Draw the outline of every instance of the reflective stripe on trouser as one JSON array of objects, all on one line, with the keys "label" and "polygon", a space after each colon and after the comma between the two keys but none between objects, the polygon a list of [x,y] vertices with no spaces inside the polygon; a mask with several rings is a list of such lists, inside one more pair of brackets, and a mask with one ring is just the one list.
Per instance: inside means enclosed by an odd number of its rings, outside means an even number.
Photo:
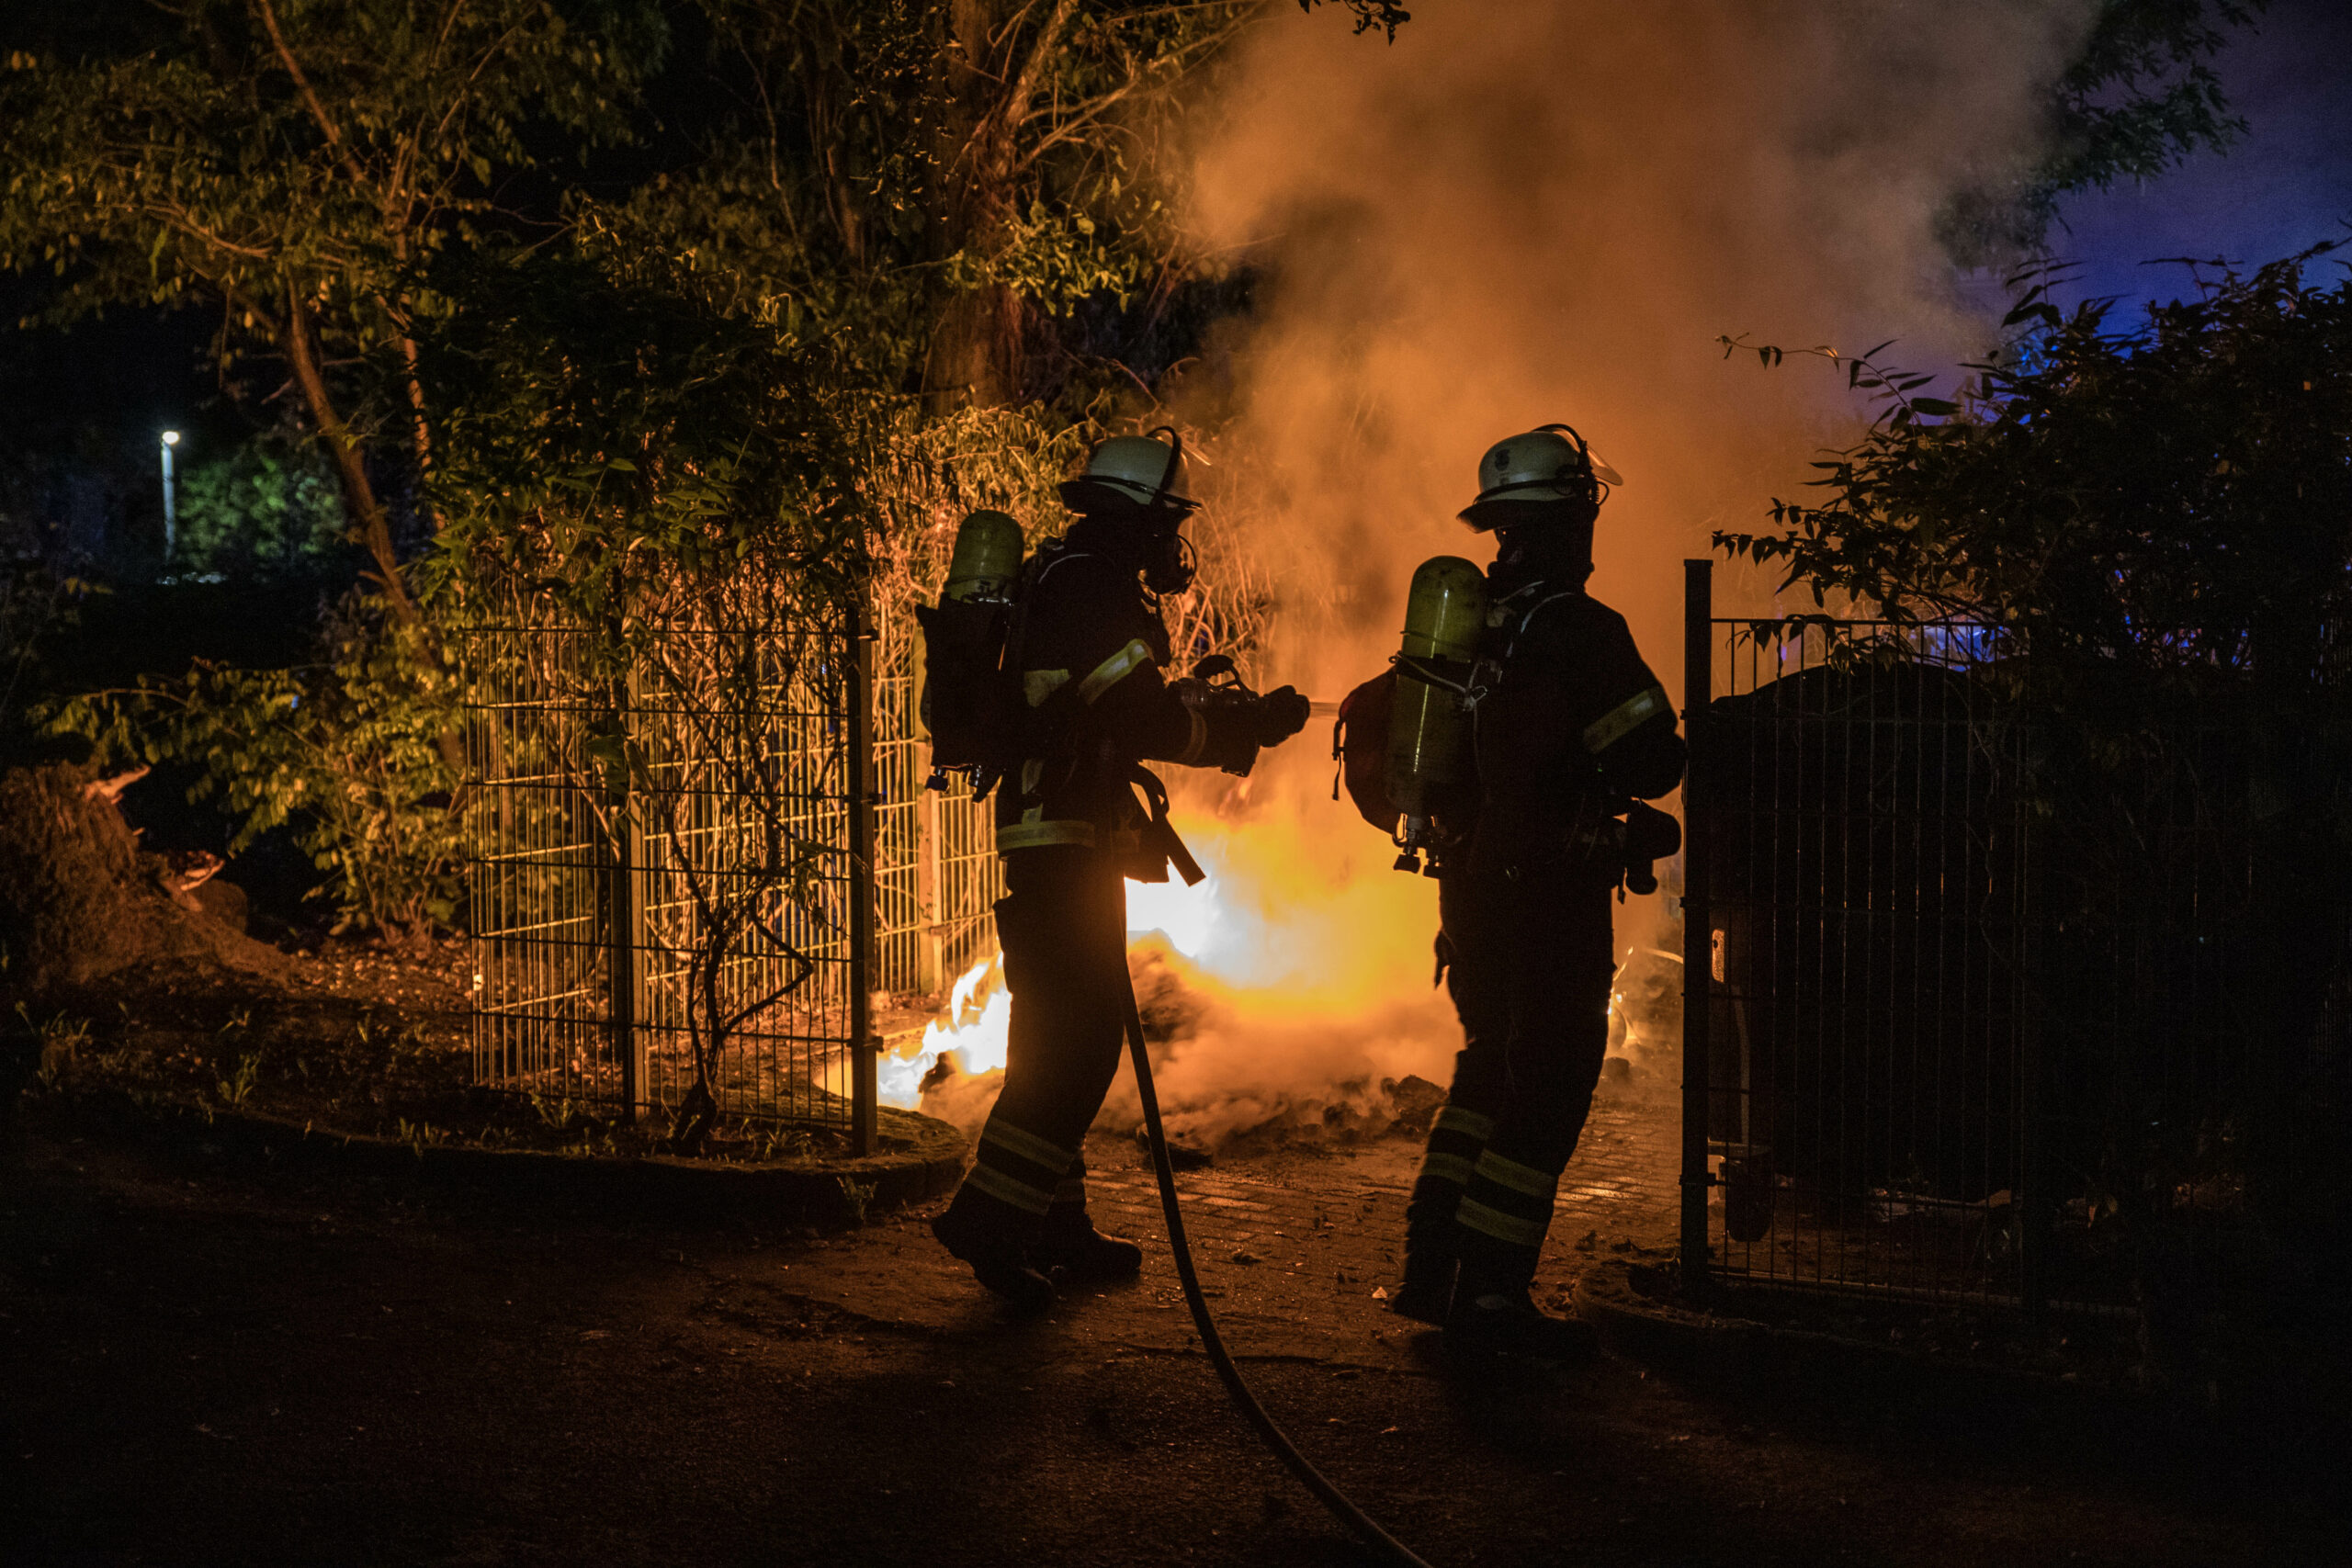
[{"label": "reflective stripe on trouser", "polygon": [[1026,1213],[1043,1215],[1052,1207],[1066,1173],[1077,1157],[1074,1151],[1051,1143],[1012,1123],[1003,1114],[993,1111],[980,1136],[975,1164],[966,1179],[966,1185]]},{"label": "reflective stripe on trouser", "polygon": [[1082,1155],[1072,1161],[1056,1188],[1046,1219],[1046,1231],[1049,1235],[1064,1229],[1090,1228],[1086,1183],[1087,1168]]},{"label": "reflective stripe on trouser", "polygon": [[1448,1103],[1490,1116],[1493,1129],[1475,1160],[1457,1209],[1454,1238],[1464,1268],[1463,1288],[1509,1291],[1532,1280],[1550,1219],[1558,1179],[1575,1151],[1605,1055],[1612,953],[1609,888],[1564,877],[1518,882],[1451,874],[1440,885],[1441,915],[1453,958],[1444,977],[1464,1027],[1465,1045],[1457,1058]]},{"label": "reflective stripe on trouser", "polygon": [[1025,1242],[1065,1191],[1065,1180],[1082,1174],[1077,1153],[1114,1077],[1124,1044],[1126,976],[1124,886],[1116,861],[1096,850],[1067,845],[1021,850],[1007,857],[1008,896],[996,909],[1012,1003],[1006,1075],[963,1191],[984,1196],[1010,1237]]},{"label": "reflective stripe on trouser", "polygon": [[1507,1156],[1490,1145],[1479,1155],[1456,1210],[1459,1244],[1465,1259],[1479,1258],[1513,1275],[1522,1270],[1531,1278],[1550,1223],[1559,1175]]},{"label": "reflective stripe on trouser", "polygon": [[1423,1257],[1450,1257],[1456,1251],[1453,1228],[1457,1207],[1478,1158],[1495,1128],[1491,1117],[1450,1103],[1440,1110],[1429,1134],[1424,1158],[1407,1205],[1407,1246],[1409,1263]]}]

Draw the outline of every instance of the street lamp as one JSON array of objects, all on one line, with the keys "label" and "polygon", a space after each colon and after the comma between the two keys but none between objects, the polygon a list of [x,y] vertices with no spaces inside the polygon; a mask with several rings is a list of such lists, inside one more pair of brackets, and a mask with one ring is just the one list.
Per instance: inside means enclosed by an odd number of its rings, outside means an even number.
[{"label": "street lamp", "polygon": [[175,499],[174,479],[174,449],[180,440],[180,433],[175,430],[164,430],[161,436],[161,454],[164,532],[164,558],[167,563],[173,555],[175,539]]}]

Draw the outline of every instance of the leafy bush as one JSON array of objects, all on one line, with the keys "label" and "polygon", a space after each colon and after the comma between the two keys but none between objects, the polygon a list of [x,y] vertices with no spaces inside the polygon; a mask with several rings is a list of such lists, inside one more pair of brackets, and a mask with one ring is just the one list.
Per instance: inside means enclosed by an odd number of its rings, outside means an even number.
[{"label": "leafy bush", "polygon": [[2007,321],[2024,334],[1951,400],[1926,394],[1928,379],[1842,358],[1850,385],[1883,399],[1884,412],[1861,442],[1818,462],[1820,501],[1775,503],[1776,533],[1716,533],[1718,548],[1784,570],[1822,605],[1911,623],[1948,616],[1993,628],[1985,672],[2030,736],[2024,805],[2034,821],[2035,986],[2043,1039],[2066,1043],[2044,1089],[2056,1114],[2095,1119],[2104,1145],[2080,1179],[2132,1232],[2151,1300],[2177,1292],[2184,1193],[2241,1180],[2274,1237],[2352,1225],[2352,1210],[2337,1195],[2352,1077],[2352,712],[2344,702],[2352,623],[2352,283],[2305,280],[2324,246],[2245,275],[2230,271],[2120,327],[2107,300],[2063,310],[2033,278]]},{"label": "leafy bush", "polygon": [[2284,688],[2305,689],[2319,676],[2319,634],[2340,607],[2352,547],[2352,282],[2324,289],[2303,281],[2304,265],[2332,245],[2241,276],[2228,274],[2190,299],[2150,308],[2145,322],[2117,330],[2107,299],[2062,312],[2037,281],[2020,298],[2007,324],[2032,329],[2002,363],[1968,366],[1978,375],[1956,402],[1920,394],[1928,379],[1848,360],[1849,384],[1880,393],[1886,411],[1861,443],[1817,463],[1824,502],[1776,502],[1777,534],[1716,533],[1716,546],[1764,564],[1781,563],[1823,604],[1838,595],[1898,619],[1949,615],[1991,621],[2024,637],[2044,667],[2090,668],[2149,680],[2269,668]]},{"label": "leafy bush", "polygon": [[265,434],[224,457],[190,468],[179,483],[178,535],[174,565],[185,571],[220,573],[233,579],[314,573],[329,569],[341,554],[348,525],[338,483],[324,455],[312,445],[299,446],[285,438]]},{"label": "leafy bush", "polygon": [[60,705],[50,717],[51,729],[90,739],[101,761],[187,762],[202,768],[190,798],[217,800],[239,823],[229,845],[234,854],[268,829],[286,824],[326,879],[316,891],[334,900],[340,930],[369,930],[410,944],[453,919],[458,889],[457,819],[448,809],[456,781],[436,741],[457,716],[457,680],[438,670],[424,645],[429,628],[399,625],[372,598],[356,591],[338,604],[322,628],[319,663],[283,670],[250,671],[199,662],[179,680],[143,678],[134,688],[89,694]]}]

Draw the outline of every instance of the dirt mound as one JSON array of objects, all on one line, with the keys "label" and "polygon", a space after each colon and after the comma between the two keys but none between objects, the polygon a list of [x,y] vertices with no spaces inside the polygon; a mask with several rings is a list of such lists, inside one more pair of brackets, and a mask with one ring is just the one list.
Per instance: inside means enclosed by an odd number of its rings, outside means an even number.
[{"label": "dirt mound", "polygon": [[10,1001],[38,999],[131,969],[163,964],[227,968],[273,976],[284,970],[283,956],[201,908],[193,891],[202,873],[141,851],[116,802],[129,777],[103,781],[90,769],[54,763],[0,774],[0,951],[6,958],[0,987]]}]

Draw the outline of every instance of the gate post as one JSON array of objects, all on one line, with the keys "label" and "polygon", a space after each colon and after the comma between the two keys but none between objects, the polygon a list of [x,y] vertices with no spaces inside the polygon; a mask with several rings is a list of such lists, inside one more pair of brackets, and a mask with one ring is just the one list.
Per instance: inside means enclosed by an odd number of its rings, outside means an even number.
[{"label": "gate post", "polygon": [[941,836],[944,829],[941,793],[925,788],[918,792],[915,826],[917,843],[917,877],[916,988],[927,995],[944,997],[951,977],[945,975],[944,894]]},{"label": "gate post", "polygon": [[1709,849],[1702,762],[1705,756],[1704,728],[1712,693],[1712,560],[1702,558],[1685,561],[1684,730],[1690,761],[1683,783],[1684,852],[1683,899],[1685,988],[1683,1006],[1679,1277],[1685,1292],[1697,1295],[1706,1289],[1709,1272],[1708,1214],[1709,1035],[1713,961],[1710,901]]},{"label": "gate post", "polygon": [[[650,1086],[642,1020],[644,982],[644,859],[641,824],[624,761],[616,778],[608,772],[607,798],[612,827],[607,850],[607,947],[608,1022],[612,1054],[620,1072],[624,1120],[634,1122],[650,1103]],[[612,698],[615,732],[623,739],[622,757],[640,692],[634,673],[613,683]]]},{"label": "gate post", "polygon": [[[2018,1175],[2018,1285],[2020,1303],[2029,1325],[2038,1333],[2046,1328],[2051,1289],[2050,1258],[2053,1217],[2045,1156],[2044,1119],[2045,1113],[2042,943],[2036,919],[2040,903],[2034,892],[2041,876],[2032,814],[2022,809],[2014,813],[2019,842],[2017,855],[2018,887],[2013,905],[2019,962],[2013,986],[2018,1010],[2018,1036],[2019,1064]],[[2016,771],[2012,785],[2023,799],[2041,783],[2027,776],[2036,751],[2030,730],[2033,716],[2030,708],[2012,718],[2007,738]]]},{"label": "gate post", "polygon": [[873,651],[876,635],[867,625],[862,583],[853,590],[843,622],[848,646],[848,706],[850,711],[846,778],[849,798],[850,900],[848,1029],[852,1092],[852,1141],[855,1155],[870,1155],[876,1146],[878,1114],[878,1066],[871,1010],[877,954],[875,832],[875,747]]},{"label": "gate post", "polygon": [[[945,972],[944,940],[945,920],[942,836],[945,826],[942,813],[943,792],[925,786],[914,787],[914,827],[916,870],[915,989],[944,999],[951,978]],[[926,664],[926,644],[920,625],[915,627],[909,654],[908,698],[905,705],[909,756],[904,776],[912,787],[925,769],[931,735],[922,716],[921,697]]]}]

